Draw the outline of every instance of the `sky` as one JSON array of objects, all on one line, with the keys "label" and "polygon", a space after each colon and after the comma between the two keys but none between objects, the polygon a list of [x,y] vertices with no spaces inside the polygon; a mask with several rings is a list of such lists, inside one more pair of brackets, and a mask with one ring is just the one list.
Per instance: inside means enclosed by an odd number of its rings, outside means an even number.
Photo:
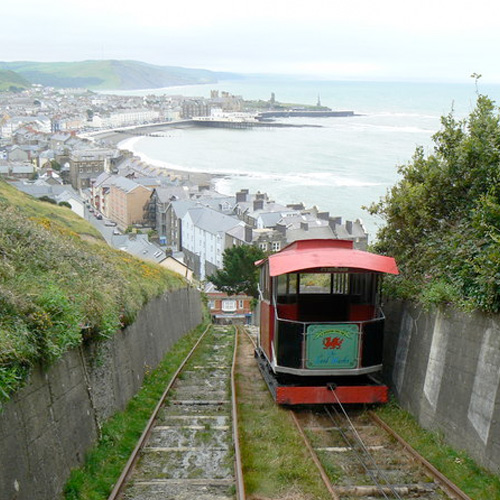
[{"label": "sky", "polygon": [[108,59],[135,60],[165,66],[179,66],[242,73],[266,73],[299,75],[305,78],[324,79],[446,81],[469,82],[471,73],[481,74],[484,82],[500,83],[500,3],[493,0],[341,0],[189,0],[86,0],[75,2],[68,0],[4,0],[0,8],[0,61],[71,61]]}]

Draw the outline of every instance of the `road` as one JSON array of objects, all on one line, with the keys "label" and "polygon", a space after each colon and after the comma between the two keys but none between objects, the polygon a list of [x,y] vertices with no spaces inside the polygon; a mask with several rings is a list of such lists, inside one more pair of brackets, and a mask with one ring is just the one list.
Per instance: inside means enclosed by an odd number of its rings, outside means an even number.
[{"label": "road", "polygon": [[116,226],[105,226],[105,219],[100,220],[96,218],[95,214],[90,212],[90,211],[85,205],[84,212],[85,219],[89,221],[102,235],[106,241],[110,246],[115,247],[113,244],[113,231],[117,230]]}]

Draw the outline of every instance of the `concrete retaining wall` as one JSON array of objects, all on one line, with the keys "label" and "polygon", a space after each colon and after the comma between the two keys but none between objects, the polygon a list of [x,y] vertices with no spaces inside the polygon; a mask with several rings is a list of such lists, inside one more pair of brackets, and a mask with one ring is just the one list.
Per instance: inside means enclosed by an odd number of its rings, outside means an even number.
[{"label": "concrete retaining wall", "polygon": [[407,303],[389,303],[384,309],[386,314],[385,373],[400,404],[412,413],[424,427],[441,432],[449,443],[457,449],[464,449],[481,464],[496,473],[500,472],[500,317],[478,313],[469,315],[452,309],[444,309],[428,312]]},{"label": "concrete retaining wall", "polygon": [[40,369],[34,371],[27,386],[5,405],[0,415],[0,499],[5,500],[53,500],[60,497],[62,489],[72,468],[81,465],[86,452],[96,441],[101,423],[115,412],[122,409],[140,387],[146,372],[155,367],[177,340],[200,323],[202,319],[200,294],[192,287],[172,292],[150,302],[139,314],[135,323],[105,342],[97,342],[66,353],[62,359],[47,371]]}]

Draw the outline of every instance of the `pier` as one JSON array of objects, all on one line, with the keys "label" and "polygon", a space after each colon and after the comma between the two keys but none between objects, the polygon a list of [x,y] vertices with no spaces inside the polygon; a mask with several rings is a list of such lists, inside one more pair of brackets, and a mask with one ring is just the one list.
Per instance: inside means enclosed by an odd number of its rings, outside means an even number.
[{"label": "pier", "polygon": [[238,129],[261,128],[265,127],[268,128],[301,128],[308,127],[321,128],[321,125],[303,124],[294,124],[279,122],[259,120],[257,119],[253,120],[237,119],[213,119],[208,117],[206,118],[196,118],[191,121],[194,126],[203,127],[221,128]]},{"label": "pier", "polygon": [[279,110],[275,111],[265,111],[258,114],[259,118],[264,118],[262,119],[278,117],[284,118],[297,117],[346,117],[357,116],[353,111],[344,111],[322,110]]}]

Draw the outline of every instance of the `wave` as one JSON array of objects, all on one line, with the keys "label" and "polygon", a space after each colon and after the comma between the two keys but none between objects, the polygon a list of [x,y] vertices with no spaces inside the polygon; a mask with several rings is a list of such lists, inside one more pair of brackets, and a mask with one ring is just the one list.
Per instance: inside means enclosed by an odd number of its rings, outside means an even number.
[{"label": "wave", "polygon": [[381,182],[362,180],[357,178],[345,176],[333,173],[309,172],[307,174],[285,173],[247,172],[232,172],[225,173],[224,177],[237,178],[245,178],[249,180],[262,182],[263,185],[270,184],[275,184],[308,187],[362,187],[381,186],[387,184]]},{"label": "wave", "polygon": [[287,173],[279,173],[253,172],[249,173],[245,172],[231,172],[230,177],[246,177],[255,180],[260,180],[270,182],[285,183],[297,186],[315,186],[350,187],[362,187],[382,185],[384,183],[362,180],[351,177],[342,176],[334,173],[316,172],[308,172],[307,174]]},{"label": "wave", "polygon": [[[383,124],[360,122],[351,122],[348,127],[350,130],[359,131],[365,131],[397,133],[406,133],[428,135],[429,137],[436,132],[436,127],[428,128],[421,127],[414,125],[397,125]],[[328,128],[334,128],[333,126]]]},{"label": "wave", "polygon": [[387,111],[371,112],[366,112],[360,111],[359,113],[366,116],[373,117],[407,118],[416,119],[414,118],[421,119],[430,119],[439,120],[441,115],[437,113],[435,114],[431,114],[415,112],[391,112]]},{"label": "wave", "polygon": [[132,138],[124,141],[119,144],[120,148],[129,150],[144,162],[155,166],[169,170],[183,171],[190,173],[204,173],[216,176],[237,178],[247,178],[253,181],[260,181],[264,184],[267,183],[285,183],[292,186],[317,187],[329,186],[336,187],[365,187],[385,185],[387,183],[359,179],[354,177],[347,176],[333,172],[318,172],[313,171],[305,173],[289,172],[271,172],[230,168],[230,170],[215,166],[209,166],[205,165],[197,167],[176,164],[166,161],[151,157],[136,148],[137,142],[142,138]]},{"label": "wave", "polygon": [[369,129],[376,129],[377,131],[390,132],[414,133],[421,134],[433,134],[436,130],[423,128],[415,126],[407,126],[385,125],[376,125],[368,124],[364,126]]}]

